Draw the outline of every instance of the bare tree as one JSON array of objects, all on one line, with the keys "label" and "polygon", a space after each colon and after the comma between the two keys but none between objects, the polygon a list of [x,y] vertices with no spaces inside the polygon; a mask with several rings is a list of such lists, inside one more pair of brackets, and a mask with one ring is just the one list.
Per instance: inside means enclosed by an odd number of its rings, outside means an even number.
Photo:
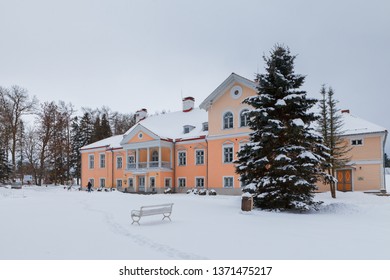
[{"label": "bare tree", "polygon": [[50,156],[49,148],[49,144],[54,134],[55,128],[54,129],[57,107],[54,102],[46,102],[41,105],[41,109],[38,115],[37,121],[38,127],[37,131],[39,135],[38,137],[39,145],[38,143],[39,151],[39,165],[37,175],[38,181],[37,179],[37,184],[41,186],[43,179],[46,179],[47,174],[46,170],[50,164],[49,160]]},{"label": "bare tree", "polygon": [[29,96],[27,90],[15,85],[8,89],[4,88],[0,88],[0,104],[2,112],[2,117],[8,129],[7,129],[10,135],[10,145],[9,149],[11,154],[11,159],[13,171],[13,176],[15,176],[16,168],[16,157],[18,138],[18,134],[21,126],[22,116],[25,115],[34,113],[35,110],[38,103],[38,101],[35,96],[31,98]]}]

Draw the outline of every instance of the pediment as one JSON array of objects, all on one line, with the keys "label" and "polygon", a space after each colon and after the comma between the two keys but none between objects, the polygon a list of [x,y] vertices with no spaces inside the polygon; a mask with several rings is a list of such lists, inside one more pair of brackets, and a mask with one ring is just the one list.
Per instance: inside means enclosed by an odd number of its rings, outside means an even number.
[{"label": "pediment", "polygon": [[160,137],[151,131],[140,124],[138,124],[126,135],[125,136],[121,142],[121,145],[127,145],[125,144],[144,142],[156,140],[160,140]]},{"label": "pediment", "polygon": [[229,77],[216,88],[200,105],[199,107],[207,111],[213,103],[215,103],[219,98],[225,94],[229,93],[233,99],[239,98],[242,93],[242,87],[247,87],[254,90],[256,89],[256,83],[234,73],[232,73]]}]

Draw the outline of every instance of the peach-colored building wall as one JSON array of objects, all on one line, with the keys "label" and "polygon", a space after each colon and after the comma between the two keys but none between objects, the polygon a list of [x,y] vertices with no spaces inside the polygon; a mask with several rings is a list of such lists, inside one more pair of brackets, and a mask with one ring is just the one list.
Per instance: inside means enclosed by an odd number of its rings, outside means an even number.
[{"label": "peach-colored building wall", "polygon": [[[176,191],[183,192],[189,189],[196,187],[196,178],[204,178],[204,187],[207,188],[207,161],[208,157],[207,148],[207,142],[203,139],[197,141],[193,141],[189,143],[185,142],[180,142],[176,144],[175,151],[175,181]],[[179,152],[185,152],[186,156],[186,165],[179,165]],[[196,151],[203,151],[203,163],[197,164],[196,159]],[[179,186],[179,178],[185,179],[186,185],[184,188]]]},{"label": "peach-colored building wall", "polygon": [[[122,150],[108,150],[107,152],[105,148],[96,149],[88,150],[83,151],[81,155],[81,161],[82,173],[81,183],[82,187],[86,187],[89,180],[94,179],[94,187],[96,188],[100,187],[100,179],[105,179],[105,187],[117,187],[117,180],[123,177],[125,159],[124,158]],[[117,168],[117,156],[122,156],[122,168]],[[89,162],[90,155],[94,155],[94,167],[90,169]],[[100,155],[105,155],[105,163],[103,169],[101,166],[100,159]],[[112,157],[114,157],[114,162],[112,161]]]},{"label": "peach-colored building wall", "polygon": [[358,135],[354,136],[351,136],[347,138],[347,142],[350,146],[351,140],[358,139],[362,139],[364,144],[356,146],[352,146],[352,150],[350,151],[349,156],[350,156],[352,161],[369,160],[382,160],[383,158],[381,151],[382,141],[382,140],[381,136],[377,135],[370,136],[368,135]]},{"label": "peach-colored building wall", "polygon": [[[240,127],[239,118],[240,120],[240,112],[245,109],[249,109],[251,107],[246,104],[242,104],[242,101],[248,97],[256,94],[254,90],[242,85],[235,83],[230,87],[226,89],[222,96],[217,99],[208,110],[209,128],[209,136],[218,135],[229,135],[237,133],[248,133],[250,132],[249,128],[245,127]],[[233,112],[233,129],[223,129],[223,115],[227,112]],[[236,86],[242,86],[242,94],[240,98],[234,99],[232,98],[230,93],[231,89]]]}]

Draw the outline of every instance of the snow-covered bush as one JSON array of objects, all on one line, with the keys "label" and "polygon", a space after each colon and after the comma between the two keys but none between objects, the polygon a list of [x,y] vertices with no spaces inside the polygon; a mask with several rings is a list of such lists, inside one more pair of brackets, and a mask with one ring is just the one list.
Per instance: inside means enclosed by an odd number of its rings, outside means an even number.
[{"label": "snow-covered bush", "polygon": [[211,196],[216,196],[217,194],[217,193],[214,189],[210,189],[212,190],[209,190],[208,194]]},{"label": "snow-covered bush", "polygon": [[198,195],[206,195],[207,194],[207,190],[203,189],[201,189],[198,191]]},{"label": "snow-covered bush", "polygon": [[168,194],[172,193],[172,189],[171,188],[167,188],[164,190],[164,194]]}]

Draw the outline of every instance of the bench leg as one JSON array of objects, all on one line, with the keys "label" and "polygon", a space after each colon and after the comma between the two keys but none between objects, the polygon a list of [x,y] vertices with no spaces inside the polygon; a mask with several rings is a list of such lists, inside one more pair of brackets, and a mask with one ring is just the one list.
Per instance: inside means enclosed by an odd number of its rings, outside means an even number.
[{"label": "bench leg", "polygon": [[133,220],[132,224],[137,223],[139,225],[140,225],[139,220],[140,222],[141,217],[138,217],[138,219],[135,219],[132,215],[132,220]]},{"label": "bench leg", "polygon": [[162,215],[164,216],[162,220],[165,220],[163,219],[168,218],[171,222],[170,214],[170,212],[168,215],[164,214]]}]

